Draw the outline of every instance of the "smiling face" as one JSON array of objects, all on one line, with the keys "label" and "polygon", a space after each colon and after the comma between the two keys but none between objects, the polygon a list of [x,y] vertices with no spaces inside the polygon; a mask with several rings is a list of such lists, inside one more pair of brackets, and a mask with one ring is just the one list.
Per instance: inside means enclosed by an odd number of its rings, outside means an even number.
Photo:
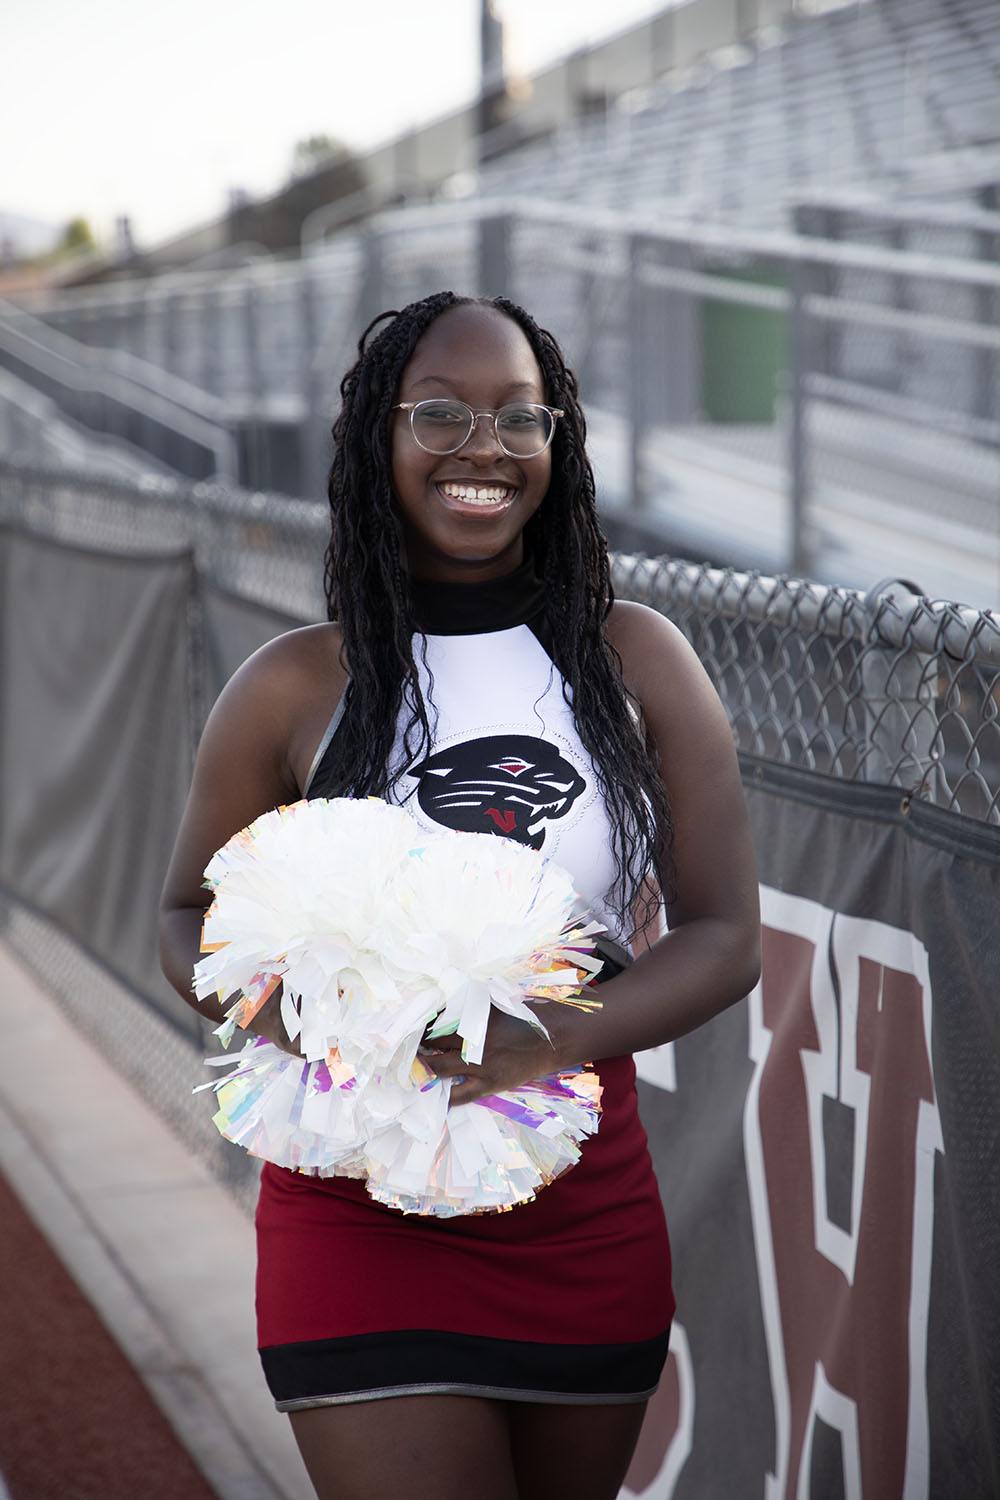
[{"label": "smiling face", "polygon": [[[406,412],[392,414],[392,473],[397,512],[401,520],[409,570],[416,576],[439,581],[484,581],[509,573],[523,560],[522,529],[544,500],[551,476],[551,449],[533,458],[511,458],[498,444],[491,421],[478,419],[467,442],[453,454],[439,455],[426,452],[414,441]],[[497,309],[469,304],[448,309],[425,330],[402,374],[396,401],[415,402],[437,397],[458,398],[476,412],[493,412],[513,402],[547,403],[542,374],[529,342],[518,325]]]}]

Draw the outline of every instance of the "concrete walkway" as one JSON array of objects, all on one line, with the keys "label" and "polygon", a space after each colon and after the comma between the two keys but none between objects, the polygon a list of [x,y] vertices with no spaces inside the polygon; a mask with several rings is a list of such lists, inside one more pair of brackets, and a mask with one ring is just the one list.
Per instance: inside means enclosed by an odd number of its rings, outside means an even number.
[{"label": "concrete walkway", "polygon": [[253,1324],[254,1234],[250,1222],[202,1164],[193,1159],[150,1108],[78,1032],[19,960],[0,944],[0,1168],[146,1384],[180,1440],[222,1500],[314,1500],[286,1420],[274,1411],[257,1361]]}]

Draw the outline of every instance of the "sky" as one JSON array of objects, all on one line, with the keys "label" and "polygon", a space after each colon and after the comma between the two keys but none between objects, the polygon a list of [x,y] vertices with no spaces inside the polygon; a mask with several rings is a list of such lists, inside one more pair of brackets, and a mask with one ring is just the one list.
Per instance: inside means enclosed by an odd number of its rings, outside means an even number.
[{"label": "sky", "polygon": [[[83,215],[99,238],[110,241],[118,215],[129,215],[137,243],[151,243],[224,212],[231,188],[265,196],[286,182],[296,141],[325,134],[361,151],[469,101],[475,96],[478,70],[479,0],[171,0],[168,6],[131,0],[1,0],[0,19],[0,211],[59,226]],[[525,75],[588,42],[598,41],[662,9],[669,0],[496,0],[504,24],[509,69]]]}]

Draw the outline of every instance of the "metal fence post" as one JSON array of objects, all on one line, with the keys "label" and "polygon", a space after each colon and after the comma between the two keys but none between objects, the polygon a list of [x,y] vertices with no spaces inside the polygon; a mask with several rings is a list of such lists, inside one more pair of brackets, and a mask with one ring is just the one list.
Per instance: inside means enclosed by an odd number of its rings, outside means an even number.
[{"label": "metal fence post", "polygon": [[479,294],[492,297],[510,295],[512,219],[509,214],[484,215],[479,221],[477,244],[477,287]]},{"label": "metal fence post", "polygon": [[193,539],[188,557],[189,575],[185,609],[187,709],[189,724],[191,766],[193,767],[201,736],[210,706],[208,699],[207,644],[201,578],[196,548]]},{"label": "metal fence post", "polygon": [[266,388],[261,345],[262,339],[262,287],[252,268],[248,268],[244,282],[243,317],[248,391],[247,418],[243,435],[243,445],[248,471],[245,481],[252,488],[264,489],[270,487],[269,458],[270,434],[266,425],[264,395]]},{"label": "metal fence post", "polygon": [[[1000,353],[995,349],[982,348],[973,355],[974,380],[973,385],[973,398],[976,414],[986,421],[1000,421]],[[988,287],[978,287],[974,294],[977,320],[985,327],[993,327],[1000,319],[1000,294]],[[978,257],[988,264],[1000,263],[1000,234],[992,230],[987,232],[978,231],[975,237]],[[1000,212],[1000,189],[994,187],[993,194],[997,202],[987,196],[985,201],[993,212]]]},{"label": "metal fence post", "polygon": [[359,303],[360,326],[357,330],[358,334],[386,307],[385,292],[385,267],[384,263],[385,235],[376,227],[371,227],[364,232],[361,238],[363,265]]},{"label": "metal fence post", "polygon": [[222,297],[221,287],[216,282],[202,287],[199,296],[199,316],[197,326],[199,377],[204,389],[217,395],[223,394],[220,372],[222,356],[222,344],[220,308]]},{"label": "metal fence post", "polygon": [[808,576],[810,564],[808,501],[809,479],[809,457],[807,445],[807,414],[808,338],[807,315],[804,303],[808,287],[807,267],[801,259],[794,257],[787,261],[788,286],[790,294],[787,391],[788,399],[788,554],[790,571],[798,577]]},{"label": "metal fence post", "polygon": [[179,320],[179,293],[174,285],[168,285],[164,290],[161,305],[162,310],[163,344],[163,367],[172,374],[178,374]]},{"label": "metal fence post", "polygon": [[316,431],[318,415],[313,373],[317,341],[316,331],[318,311],[315,284],[308,260],[303,258],[300,265],[296,311],[298,316],[298,381],[302,404],[302,413],[299,429],[299,456],[300,492],[304,497],[317,498],[322,491],[318,488],[318,435]]},{"label": "metal fence post", "polygon": [[[588,401],[599,386],[602,372],[598,354],[601,314],[600,285],[595,271],[587,265],[580,273],[576,286],[574,311],[576,324],[575,366],[584,402]],[[601,245],[596,237],[587,236],[582,239],[580,247],[585,256],[596,259]]]},{"label": "metal fence post", "polygon": [[328,370],[322,357],[324,304],[318,276],[304,259],[299,298],[300,322],[301,380],[304,409],[300,435],[301,493],[311,499],[321,500],[326,494],[329,467],[332,455],[330,433],[335,403]]},{"label": "metal fence post", "polygon": [[[655,406],[646,405],[655,423],[680,426],[698,422],[704,405],[704,357],[701,300],[689,291],[672,288],[668,285],[655,289],[655,309],[647,303],[643,322],[646,338],[654,337],[659,347],[651,351],[655,388],[649,392]],[[657,256],[658,263],[684,272],[698,269],[692,245],[675,240],[660,243]]]},{"label": "metal fence post", "polygon": [[[795,232],[801,236],[830,241],[843,240],[843,210],[832,204],[799,203],[794,206],[792,213]],[[813,331],[811,349],[814,369],[825,376],[835,376],[841,373],[843,363],[841,351],[842,326],[831,321],[821,321]],[[815,266],[813,273],[813,287],[824,296],[832,297],[837,295],[837,274],[832,265]]]},{"label": "metal fence post", "polygon": [[645,291],[642,280],[644,257],[643,236],[632,234],[629,239],[629,273],[626,316],[626,357],[627,374],[626,385],[629,407],[626,474],[626,507],[635,515],[645,510],[647,498],[642,452],[645,433],[645,338],[644,315]]},{"label": "metal fence post", "polygon": [[865,712],[865,744],[864,779],[869,782],[902,786],[929,802],[940,801],[946,789],[940,757],[936,703],[935,657],[917,649],[911,641],[912,624],[923,608],[921,590],[905,580],[886,580],[876,585],[865,597],[865,609],[868,620],[867,643],[861,659],[862,695]]}]

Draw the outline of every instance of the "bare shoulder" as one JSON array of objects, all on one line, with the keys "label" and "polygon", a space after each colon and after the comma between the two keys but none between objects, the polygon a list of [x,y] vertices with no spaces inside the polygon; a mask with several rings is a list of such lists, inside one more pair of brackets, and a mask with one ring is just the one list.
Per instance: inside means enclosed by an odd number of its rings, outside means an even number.
[{"label": "bare shoulder", "polygon": [[256,755],[279,767],[288,794],[303,783],[314,753],[347,685],[348,675],[343,657],[341,628],[334,624],[318,624],[289,631],[267,642],[249,657],[228,682],[211,713],[202,746],[208,753],[216,743],[227,753],[239,747],[241,760]]},{"label": "bare shoulder", "polygon": [[608,639],[620,657],[626,689],[640,713],[648,735],[656,745],[663,773],[669,784],[694,777],[710,779],[724,770],[728,776],[735,766],[735,751],[727,714],[711,680],[693,647],[678,627],[656,611],[640,604],[624,601],[614,605],[607,627]]},{"label": "bare shoulder", "polygon": [[726,709],[698,655],[681,631],[656,611],[632,602],[615,603],[606,632],[621,661],[626,688],[641,714],[644,730],[654,750],[670,802],[673,828],[671,881],[675,892],[670,909],[671,928],[708,913],[733,917],[742,929],[756,930],[756,872],[736,748]]},{"label": "bare shoulder", "polygon": [[201,738],[190,791],[164,892],[166,907],[204,905],[202,873],[213,852],[265,810],[299,799],[312,760],[348,677],[341,658],[342,635],[335,625],[318,625],[290,631],[261,646],[232,676],[212,709]]},{"label": "bare shoulder", "polygon": [[647,709],[652,706],[651,699],[713,690],[693,648],[679,628],[659,612],[645,605],[630,601],[616,601],[606,623],[606,636],[621,660],[625,684],[631,696]]},{"label": "bare shoulder", "polygon": [[258,694],[299,697],[304,689],[314,689],[318,686],[339,694],[347,680],[346,668],[342,660],[342,637],[339,625],[324,623],[294,629],[273,638],[252,654],[235,673],[225,691],[233,695]]}]

